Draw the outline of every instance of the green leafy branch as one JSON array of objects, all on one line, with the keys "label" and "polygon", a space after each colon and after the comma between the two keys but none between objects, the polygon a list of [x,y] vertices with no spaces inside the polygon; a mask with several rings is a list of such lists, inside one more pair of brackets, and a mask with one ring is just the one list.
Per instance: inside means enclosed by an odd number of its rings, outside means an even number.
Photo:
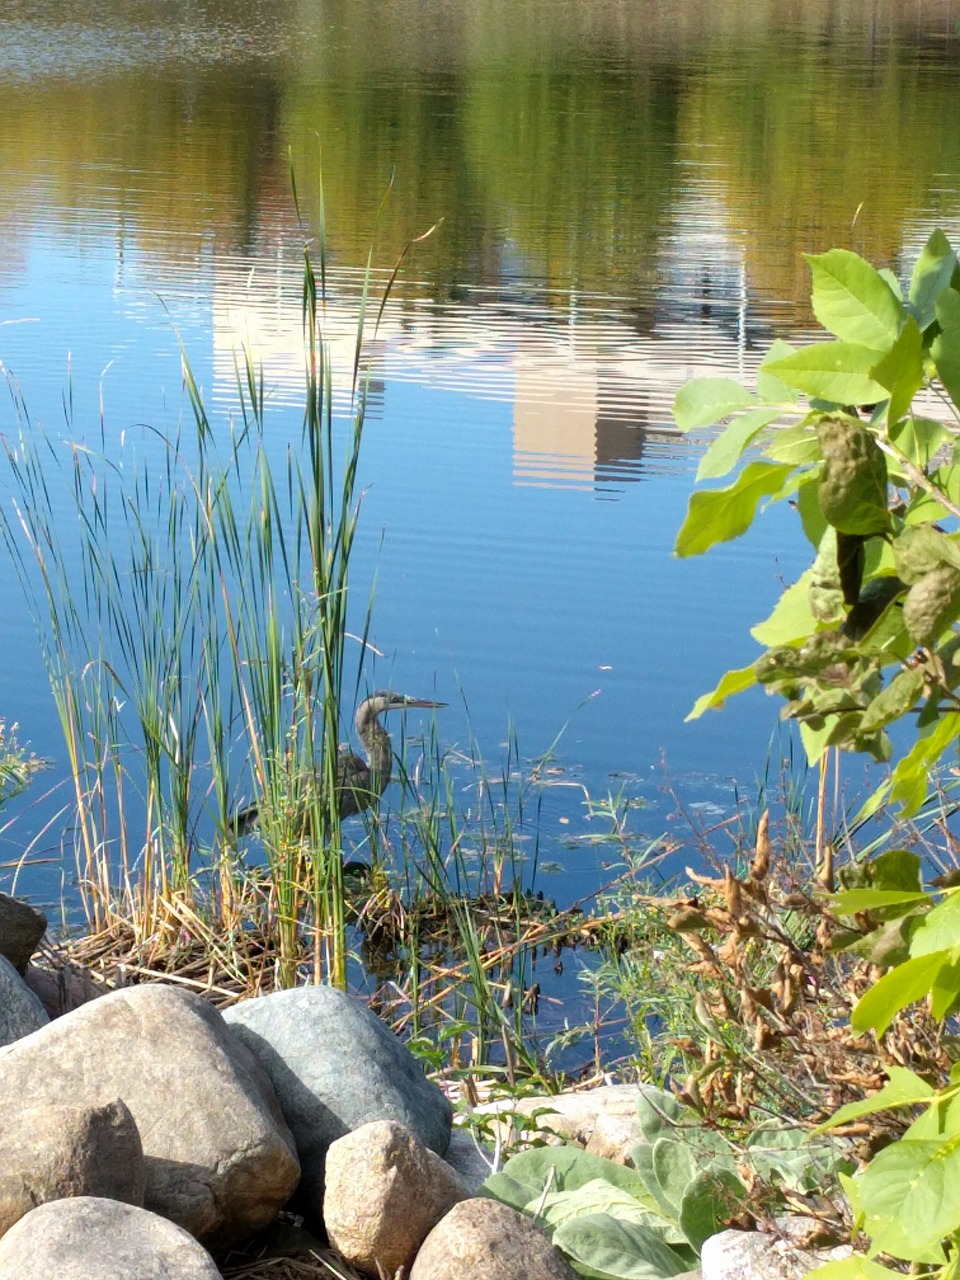
[{"label": "green leafy branch", "polygon": [[758,368],[754,392],[727,378],[702,378],[688,383],[676,396],[675,419],[684,432],[731,419],[702,456],[697,481],[719,481],[744,462],[732,483],[694,492],[674,549],[679,556],[697,555],[746,532],[761,509],[789,499],[813,548],[812,564],[751,633],[766,649],[756,662],[723,675],[715,688],[696,701],[690,719],[757,684],[785,697],[783,716],[797,720],[808,756],[814,763],[829,747],[866,752],[882,763],[893,756],[888,726],[908,715],[916,716],[916,740],[872,802],[890,799],[910,813],[926,799],[929,771],[956,743],[960,730],[960,398],[960,270],[957,255],[940,230],[933,232],[915,266],[906,298],[895,276],[840,248],[810,258],[814,315],[833,338],[796,349],[776,341]]},{"label": "green leafy branch", "polygon": [[[892,1272],[868,1260],[880,1254],[918,1265],[935,1267],[942,1280],[952,1277],[960,1259],[960,1064],[954,1063],[946,1086],[938,1090],[914,1071],[895,1065],[887,1066],[887,1082],[875,1095],[843,1106],[813,1133],[837,1128],[881,1112],[907,1110],[915,1117],[898,1139],[875,1155],[860,1173],[843,1179],[857,1225],[871,1238],[868,1259],[857,1259],[860,1270],[829,1264],[813,1273],[820,1280],[875,1280]],[[831,910],[851,926],[836,935],[834,944],[882,966],[893,965],[861,998],[851,1013],[853,1030],[882,1036],[897,1016],[916,1002],[928,1000],[933,1017],[943,1022],[960,1007],[960,890],[949,873],[933,891],[921,888],[919,856],[902,850],[887,852],[851,873],[861,882],[830,897]]]}]

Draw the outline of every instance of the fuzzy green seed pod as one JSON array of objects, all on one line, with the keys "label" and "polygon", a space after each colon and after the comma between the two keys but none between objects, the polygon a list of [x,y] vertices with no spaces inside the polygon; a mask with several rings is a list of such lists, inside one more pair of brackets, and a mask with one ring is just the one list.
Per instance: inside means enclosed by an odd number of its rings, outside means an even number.
[{"label": "fuzzy green seed pod", "polygon": [[816,427],[824,462],[817,491],[823,516],[835,529],[844,534],[868,536],[884,532],[889,526],[886,459],[867,427],[849,418],[837,416],[822,418]]},{"label": "fuzzy green seed pod", "polygon": [[941,565],[926,574],[910,588],[904,600],[903,611],[903,620],[909,634],[918,645],[932,646],[960,613],[960,570],[948,565]]}]

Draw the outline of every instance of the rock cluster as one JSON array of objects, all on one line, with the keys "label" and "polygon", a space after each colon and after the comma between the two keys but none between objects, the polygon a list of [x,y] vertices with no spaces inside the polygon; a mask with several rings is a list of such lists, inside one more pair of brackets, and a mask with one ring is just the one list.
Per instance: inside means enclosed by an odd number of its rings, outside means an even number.
[{"label": "rock cluster", "polygon": [[[28,963],[47,922],[31,908],[0,893],[0,1215],[0,1280],[96,1279],[216,1280],[220,1273],[210,1252],[267,1228],[292,1203],[360,1275],[403,1275],[416,1280],[573,1280],[577,1273],[530,1219],[476,1192],[489,1171],[480,1152],[462,1131],[451,1140],[452,1107],[402,1043],[360,1002],[330,987],[305,987],[248,1000],[221,1014],[199,996],[164,984],[135,986],[103,994],[78,970],[61,979]],[[635,1139],[637,1086],[620,1086],[548,1100],[552,1111],[531,1121],[601,1154],[623,1159]],[[705,1280],[732,1280],[761,1273],[732,1265],[736,1233],[723,1233],[703,1251]],[[775,1269],[779,1280],[791,1274],[791,1245],[782,1243]],[[764,1253],[755,1235],[745,1247],[749,1260]],[[518,1104],[543,1111],[547,1099]]]},{"label": "rock cluster", "polygon": [[[334,989],[316,987],[280,992],[242,1003],[223,1015],[197,995],[164,984],[133,986],[101,995],[80,970],[61,977],[29,963],[47,922],[30,907],[0,894],[0,1172],[0,1280],[56,1275],[123,1280],[130,1275],[202,1279],[220,1274],[209,1251],[247,1238],[273,1221],[296,1193],[298,1206],[362,1274],[409,1272],[419,1251],[452,1209],[462,1203],[479,1204],[479,1218],[491,1215],[490,1233],[499,1231],[500,1205],[469,1199],[488,1170],[460,1142],[456,1156],[466,1180],[441,1158],[451,1139],[452,1106],[398,1039],[360,1002]],[[534,1230],[539,1247],[560,1256],[539,1232],[521,1221],[520,1230]]]}]

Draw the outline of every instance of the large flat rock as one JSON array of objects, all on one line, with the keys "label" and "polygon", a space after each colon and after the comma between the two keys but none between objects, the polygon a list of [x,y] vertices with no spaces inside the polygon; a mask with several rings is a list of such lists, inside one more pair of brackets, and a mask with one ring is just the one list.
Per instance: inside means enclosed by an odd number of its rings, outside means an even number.
[{"label": "large flat rock", "polygon": [[64,1101],[96,1107],[120,1099],[129,1109],[141,1134],[147,1174],[144,1206],[178,1223],[200,1240],[221,1243],[252,1233],[272,1221],[295,1187],[300,1173],[294,1143],[269,1085],[250,1054],[227,1029],[219,1013],[199,996],[159,984],[115,991],[60,1018],[0,1051],[0,1116],[18,1108],[26,1097],[35,1107]]}]

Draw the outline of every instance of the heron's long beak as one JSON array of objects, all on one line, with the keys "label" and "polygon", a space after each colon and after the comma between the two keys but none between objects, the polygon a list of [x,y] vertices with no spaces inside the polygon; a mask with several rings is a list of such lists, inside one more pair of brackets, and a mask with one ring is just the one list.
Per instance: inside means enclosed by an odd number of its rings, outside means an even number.
[{"label": "heron's long beak", "polygon": [[431,709],[438,709],[445,708],[448,704],[441,702],[429,700],[412,698],[409,697],[404,699],[404,706]]}]

